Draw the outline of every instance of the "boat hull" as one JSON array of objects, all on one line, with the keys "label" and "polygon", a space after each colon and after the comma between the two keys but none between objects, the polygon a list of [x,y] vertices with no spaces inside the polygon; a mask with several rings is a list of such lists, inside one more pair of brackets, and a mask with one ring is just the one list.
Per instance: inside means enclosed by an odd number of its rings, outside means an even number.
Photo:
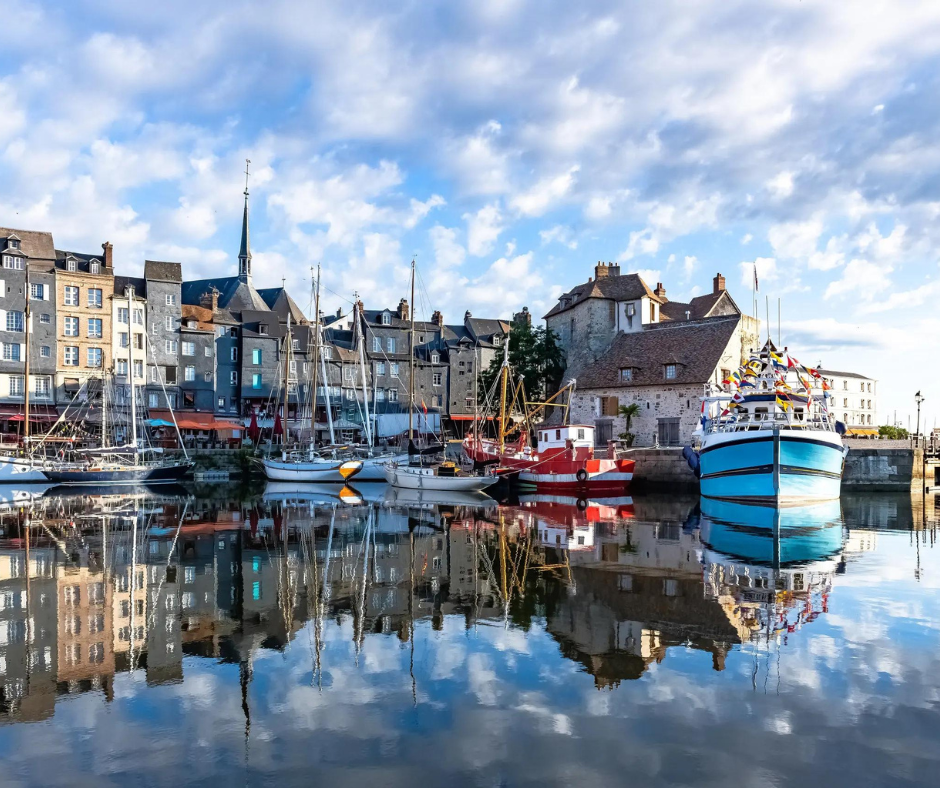
[{"label": "boat hull", "polygon": [[370,457],[362,460],[362,468],[356,475],[356,482],[368,481],[379,482],[386,482],[385,466],[392,461],[400,464],[409,462],[409,456],[406,454],[398,455],[387,455],[376,457]]},{"label": "boat hull", "polygon": [[179,482],[192,467],[191,461],[177,464],[156,466],[131,466],[118,468],[84,469],[73,468],[59,469],[47,468],[44,472],[49,481],[59,485],[108,486],[170,484]]},{"label": "boat hull", "polygon": [[302,482],[344,483],[349,479],[358,475],[363,466],[361,461],[322,460],[290,461],[264,458],[262,464],[266,478],[272,481]]},{"label": "boat hull", "polygon": [[48,481],[48,477],[43,470],[28,459],[9,456],[0,456],[0,484],[21,483],[42,483]]},{"label": "boat hull", "polygon": [[385,473],[386,481],[393,486],[407,489],[460,492],[480,491],[498,482],[498,476],[437,476],[428,469],[420,469],[402,468],[390,463],[385,466]]},{"label": "boat hull", "polygon": [[790,503],[839,499],[845,452],[839,436],[832,432],[789,430],[721,433],[707,436],[700,452],[701,494],[709,498],[761,502]]}]

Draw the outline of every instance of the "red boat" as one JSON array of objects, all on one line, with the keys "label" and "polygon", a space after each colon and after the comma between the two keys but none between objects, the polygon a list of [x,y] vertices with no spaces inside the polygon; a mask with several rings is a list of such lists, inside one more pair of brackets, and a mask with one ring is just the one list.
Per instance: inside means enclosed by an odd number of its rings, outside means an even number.
[{"label": "red boat", "polygon": [[[515,443],[505,443],[501,452],[499,441],[469,435],[464,441],[463,448],[468,457],[480,464],[498,463],[502,473],[516,477],[522,485],[533,486],[540,491],[577,493],[581,498],[585,495],[616,495],[624,492],[632,478],[635,463],[632,459],[596,458],[594,446],[594,427],[587,424],[537,427],[538,445],[536,450],[528,446],[527,431],[523,430]],[[614,454],[610,446],[607,454]]]}]

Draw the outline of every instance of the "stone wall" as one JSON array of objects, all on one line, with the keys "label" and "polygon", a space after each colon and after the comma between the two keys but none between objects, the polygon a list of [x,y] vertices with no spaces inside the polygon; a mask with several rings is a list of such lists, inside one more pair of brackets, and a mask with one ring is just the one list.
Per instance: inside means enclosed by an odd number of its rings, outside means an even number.
[{"label": "stone wall", "polygon": [[565,379],[576,377],[581,370],[598,359],[609,347],[615,336],[616,314],[616,302],[610,300],[595,298],[589,298],[546,320],[546,326],[559,335],[559,344],[565,355],[566,368]]},{"label": "stone wall", "polygon": [[843,487],[876,490],[909,490],[913,482],[923,479],[923,451],[909,448],[865,448],[850,450],[846,458],[842,483]]},{"label": "stone wall", "polygon": [[648,489],[659,490],[667,489],[671,491],[692,492],[697,491],[699,487],[698,480],[689,468],[680,448],[668,448],[654,449],[645,448],[630,451],[626,456],[636,462],[631,490],[641,492]]}]

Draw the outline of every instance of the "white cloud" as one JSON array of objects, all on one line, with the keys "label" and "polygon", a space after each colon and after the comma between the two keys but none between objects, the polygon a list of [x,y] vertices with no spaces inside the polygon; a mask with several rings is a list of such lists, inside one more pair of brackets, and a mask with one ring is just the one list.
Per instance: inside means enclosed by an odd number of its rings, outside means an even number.
[{"label": "white cloud", "polygon": [[740,243],[745,246],[749,244],[753,239],[753,235],[747,232],[741,239]]},{"label": "white cloud", "polygon": [[587,202],[584,208],[584,215],[588,220],[595,221],[599,221],[604,219],[611,215],[612,211],[611,200],[609,197],[599,196],[593,196]]},{"label": "white cloud", "polygon": [[825,299],[830,299],[835,296],[843,296],[851,294],[863,301],[868,301],[881,296],[890,289],[890,277],[891,267],[861,259],[852,259],[845,267],[841,278],[830,283],[825,292]]},{"label": "white cloud", "polygon": [[573,250],[577,249],[578,243],[574,237],[570,227],[562,225],[556,225],[547,230],[542,230],[539,234],[543,245],[556,242]]},{"label": "white cloud", "polygon": [[548,177],[540,180],[529,190],[515,195],[510,202],[511,207],[525,216],[541,216],[569,192],[574,184],[576,174],[580,171],[580,166],[572,166],[564,174]]},{"label": "white cloud", "polygon": [[429,232],[435,256],[435,265],[444,268],[451,268],[458,267],[463,263],[466,256],[466,250],[457,242],[457,229],[447,228],[437,224]]},{"label": "white cloud", "polygon": [[618,261],[628,261],[639,255],[651,255],[656,253],[659,249],[659,239],[654,234],[652,229],[648,228],[641,231],[635,231],[630,233],[629,242],[627,247],[618,258]]},{"label": "white cloud", "polygon": [[497,121],[491,120],[473,134],[458,140],[452,140],[446,147],[446,165],[454,171],[464,191],[470,194],[501,194],[509,190],[509,170],[511,154],[499,148],[499,139],[502,128]]},{"label": "white cloud", "polygon": [[640,269],[636,272],[643,281],[647,283],[651,288],[655,288],[657,284],[662,281],[662,275],[660,270],[656,269]]},{"label": "white cloud", "polygon": [[815,217],[807,221],[782,223],[771,226],[768,235],[768,239],[777,258],[783,260],[805,262],[816,252],[818,240],[823,230],[823,223],[820,218]]},{"label": "white cloud", "polygon": [[474,256],[483,256],[491,252],[499,235],[504,230],[503,217],[497,202],[485,206],[475,213],[468,213],[463,215],[463,219],[467,222],[467,247],[470,254]]},{"label": "white cloud", "polygon": [[683,266],[684,277],[686,281],[690,280],[694,274],[698,266],[699,262],[695,256],[687,256],[684,257]]},{"label": "white cloud", "polygon": [[788,197],[792,195],[794,191],[794,177],[793,173],[784,171],[779,173],[767,181],[766,186],[771,195],[780,199]]}]

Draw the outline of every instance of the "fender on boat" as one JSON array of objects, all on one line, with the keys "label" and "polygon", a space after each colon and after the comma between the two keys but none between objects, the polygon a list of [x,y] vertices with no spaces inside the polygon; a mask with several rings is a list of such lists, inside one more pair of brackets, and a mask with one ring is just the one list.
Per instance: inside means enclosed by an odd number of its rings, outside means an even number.
[{"label": "fender on boat", "polygon": [[699,453],[695,451],[692,447],[687,445],[683,449],[682,453],[690,468],[697,478],[699,478],[701,474],[700,461]]}]

